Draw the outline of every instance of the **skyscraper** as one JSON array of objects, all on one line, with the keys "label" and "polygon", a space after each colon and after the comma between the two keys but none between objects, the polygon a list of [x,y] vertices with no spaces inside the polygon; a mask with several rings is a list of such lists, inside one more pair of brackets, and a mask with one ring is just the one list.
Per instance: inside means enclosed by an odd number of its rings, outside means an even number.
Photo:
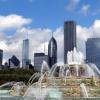
[{"label": "skyscraper", "polygon": [[28,68],[29,66],[29,39],[25,39],[24,41],[23,39],[23,43],[22,54],[22,67],[24,68]]},{"label": "skyscraper", "polygon": [[14,54],[9,60],[9,67],[12,68],[20,68],[20,61]]},{"label": "skyscraper", "polygon": [[75,46],[76,48],[76,23],[73,21],[66,21],[64,24],[64,62],[66,65],[67,61],[67,55],[68,51],[70,51],[74,49]]},{"label": "skyscraper", "polygon": [[3,57],[3,50],[0,49],[0,65],[2,65]]},{"label": "skyscraper", "polygon": [[42,65],[43,61],[46,61],[48,65],[48,55],[45,55],[45,53],[34,53],[34,69],[40,72],[41,70]]},{"label": "skyscraper", "polygon": [[56,62],[57,64],[57,43],[54,37],[52,35],[52,37],[49,42],[48,49],[48,53],[49,61],[49,65],[51,68],[53,64],[54,65]]},{"label": "skyscraper", "polygon": [[96,64],[99,69],[100,69],[100,38],[89,38],[86,43],[86,59],[88,63],[92,63]]}]

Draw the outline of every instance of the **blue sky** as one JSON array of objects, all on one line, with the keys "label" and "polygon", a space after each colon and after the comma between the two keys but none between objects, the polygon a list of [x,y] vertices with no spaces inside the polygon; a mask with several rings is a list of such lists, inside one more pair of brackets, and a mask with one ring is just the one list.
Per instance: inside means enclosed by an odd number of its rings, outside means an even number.
[{"label": "blue sky", "polygon": [[[95,19],[99,19],[100,17],[100,0],[0,0],[0,15],[4,15],[15,14],[23,16],[26,18],[31,18],[33,21],[30,27],[39,28],[37,27],[44,28],[50,28],[54,30],[58,27],[63,26],[64,21],[67,20],[74,20],[80,25],[89,27],[94,21]],[[88,5],[87,10],[83,12],[81,10],[83,6],[85,6]],[[74,5],[73,3],[73,6],[71,8],[67,9],[67,7],[72,5],[71,2],[74,3],[76,2],[74,1],[78,2]],[[85,12],[87,13],[85,16]],[[93,14],[94,13],[96,14]]]}]

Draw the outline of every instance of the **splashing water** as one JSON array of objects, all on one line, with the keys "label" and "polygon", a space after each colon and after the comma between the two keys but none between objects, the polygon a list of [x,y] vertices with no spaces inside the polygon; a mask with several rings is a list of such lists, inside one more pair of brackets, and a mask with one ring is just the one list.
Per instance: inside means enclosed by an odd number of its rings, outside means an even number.
[{"label": "splashing water", "polygon": [[80,86],[83,97],[89,98],[87,97],[89,97],[88,94],[86,87],[84,83],[81,83]]}]

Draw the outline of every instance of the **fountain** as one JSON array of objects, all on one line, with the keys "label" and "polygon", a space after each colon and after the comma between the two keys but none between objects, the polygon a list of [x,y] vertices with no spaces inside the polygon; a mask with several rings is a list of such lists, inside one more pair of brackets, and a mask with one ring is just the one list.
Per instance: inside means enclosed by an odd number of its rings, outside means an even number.
[{"label": "fountain", "polygon": [[[94,89],[96,91],[100,91],[98,90],[97,90],[100,85],[100,72],[98,68],[93,64],[87,64],[84,62],[84,58],[81,52],[78,52],[75,47],[74,50],[69,52],[68,51],[67,57],[68,61],[67,61],[68,63],[64,65],[65,64],[60,65],[57,63],[52,66],[51,69],[50,69],[48,65],[44,60],[43,62],[40,73],[36,73],[33,75],[31,77],[26,86],[24,83],[20,82],[15,83],[10,91],[10,94],[13,96],[20,96],[25,97],[23,98],[30,97],[35,98],[35,100],[44,100],[47,98],[61,100],[63,100],[63,98],[76,97],[80,98],[82,97],[86,98],[95,97],[93,93],[94,93]],[[100,94],[98,94],[98,92],[96,92],[98,98],[99,96],[100,98]]]}]

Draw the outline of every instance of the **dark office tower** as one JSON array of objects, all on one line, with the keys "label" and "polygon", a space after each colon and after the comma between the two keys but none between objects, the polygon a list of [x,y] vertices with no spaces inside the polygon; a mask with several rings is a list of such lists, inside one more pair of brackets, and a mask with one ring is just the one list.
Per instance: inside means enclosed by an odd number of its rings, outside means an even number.
[{"label": "dark office tower", "polygon": [[0,49],[0,65],[2,65],[3,57],[3,50]]},{"label": "dark office tower", "polygon": [[86,59],[88,63],[94,63],[100,70],[100,38],[89,38],[86,43]]},{"label": "dark office tower", "polygon": [[54,65],[56,62],[57,64],[57,43],[54,37],[52,36],[51,40],[49,41],[48,50],[49,63],[49,65],[51,68],[53,64]]},{"label": "dark office tower", "polygon": [[76,48],[76,23],[73,21],[66,21],[64,24],[64,62],[66,65],[67,61],[67,55],[68,51],[70,51],[74,49],[75,46]]}]

